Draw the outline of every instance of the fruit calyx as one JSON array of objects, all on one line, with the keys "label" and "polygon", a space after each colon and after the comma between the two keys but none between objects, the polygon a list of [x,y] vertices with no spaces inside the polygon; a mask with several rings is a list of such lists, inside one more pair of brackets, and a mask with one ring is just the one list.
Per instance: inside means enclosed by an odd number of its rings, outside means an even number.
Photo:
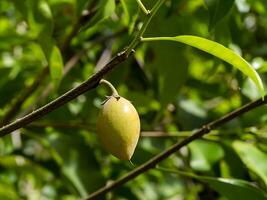
[{"label": "fruit calyx", "polygon": [[104,79],[101,79],[99,83],[100,84],[104,84],[110,88],[112,92],[112,95],[110,96],[106,96],[106,99],[100,104],[103,105],[112,97],[116,98],[117,102],[121,97],[118,93],[115,87],[108,81]]}]

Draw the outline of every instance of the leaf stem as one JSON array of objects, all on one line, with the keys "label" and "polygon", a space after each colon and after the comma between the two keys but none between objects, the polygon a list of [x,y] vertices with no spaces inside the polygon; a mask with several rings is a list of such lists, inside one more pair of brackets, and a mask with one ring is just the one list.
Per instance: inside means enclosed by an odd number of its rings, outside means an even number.
[{"label": "leaf stem", "polygon": [[130,44],[126,50],[126,53],[127,55],[131,53],[136,46],[140,43],[141,39],[149,24],[151,20],[156,13],[160,7],[166,0],[158,0],[149,13],[146,17],[141,28],[136,35],[133,40]]},{"label": "leaf stem", "polygon": [[142,2],[141,0],[136,0],[139,6],[144,13],[144,14],[149,15],[150,13],[150,11],[146,9],[146,8]]},{"label": "leaf stem", "polygon": [[144,42],[154,41],[165,40],[172,40],[172,37],[149,37],[143,38],[142,36],[141,41]]},{"label": "leaf stem", "polygon": [[219,58],[224,61],[237,68],[252,80],[258,88],[263,100],[265,94],[263,85],[262,81],[260,77],[254,68],[243,58],[230,49],[214,41],[206,39],[201,37],[190,35],[178,35],[180,36],[170,37],[159,37],[141,38],[142,43],[143,42],[156,41],[166,41],[164,40],[170,41],[179,42],[193,47],[206,52],[214,56]]},{"label": "leaf stem", "polygon": [[108,73],[117,66],[126,60],[129,56],[124,51],[119,53],[111,60],[100,70],[76,87],[68,91],[60,96],[54,100],[27,115],[23,117],[18,119],[15,121],[0,128],[0,137],[2,137],[12,132],[13,131],[23,127],[36,120],[42,117],[63,105],[74,99],[78,96],[84,93],[89,90],[91,90],[99,85],[99,81]]},{"label": "leaf stem", "polygon": [[115,97],[119,96],[119,95],[115,87],[108,81],[104,79],[101,79],[99,83],[101,84],[105,84],[106,85],[110,88],[112,92],[112,96],[116,96]]}]

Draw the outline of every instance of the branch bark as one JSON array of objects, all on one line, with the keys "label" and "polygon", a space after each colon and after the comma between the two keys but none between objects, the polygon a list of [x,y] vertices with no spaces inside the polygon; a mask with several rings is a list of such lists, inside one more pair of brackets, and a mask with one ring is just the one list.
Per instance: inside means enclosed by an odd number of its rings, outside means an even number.
[{"label": "branch bark", "polygon": [[[0,126],[3,125],[7,124],[11,119],[15,117],[18,112],[19,112],[22,105],[31,95],[32,93],[36,91],[45,79],[49,73],[49,67],[45,66],[39,74],[37,75],[32,84],[25,88],[17,98],[12,103],[9,109],[4,116],[1,122],[0,121]],[[91,4],[93,5],[88,5],[87,10],[88,11],[85,15],[81,15],[73,26],[71,31],[69,35],[67,35],[62,44],[60,48],[60,51],[64,54],[67,52],[71,41],[79,31],[82,25],[89,20],[94,16],[96,12],[95,3]]]},{"label": "branch bark", "polygon": [[144,33],[151,20],[156,13],[160,7],[166,0],[158,0],[153,7],[150,13],[146,17],[141,28],[136,34],[134,38],[126,50],[120,53],[99,71],[86,81],[77,87],[67,92],[53,101],[33,112],[17,120],[16,121],[5,126],[0,129],[0,137],[5,135],[15,130],[27,125],[33,121],[40,118],[50,112],[56,109],[62,105],[73,99],[90,89],[92,89],[97,86],[101,78],[119,64],[126,60],[131,53],[133,52],[135,47],[139,44]]},{"label": "branch bark", "polygon": [[42,117],[63,105],[89,90],[95,88],[98,84],[101,78],[117,66],[128,58],[129,54],[124,51],[116,55],[108,64],[107,64],[99,71],[78,86],[67,92],[59,97],[53,101],[27,115],[24,117],[19,119],[14,122],[0,128],[0,137],[2,137],[10,133],[15,130],[25,126],[32,122],[33,121],[38,119]]},{"label": "branch bark", "polygon": [[211,130],[219,127],[233,119],[247,112],[267,103],[267,94],[264,98],[264,100],[261,98],[257,100],[247,104],[240,108],[234,111],[227,114],[222,117],[207,124],[203,126],[199,129],[195,131],[194,132],[191,136],[187,137],[180,142],[178,142],[160,154],[155,156],[145,163],[136,168],[126,175],[110,184],[98,190],[90,195],[86,200],[90,200],[97,199],[102,196],[114,189],[119,187],[124,184],[140,175],[141,174],[153,168],[160,162],[164,160],[177,151],[191,142],[202,137],[206,134],[208,134]]},{"label": "branch bark", "polygon": [[[77,53],[69,59],[69,61],[65,63],[63,74],[63,78],[70,72],[73,67],[75,67],[82,57],[89,49],[93,48],[93,46],[97,44],[102,43],[110,39],[117,37],[126,32],[126,29],[123,29],[113,34],[105,36],[102,36],[94,40],[90,46],[84,49]],[[31,105],[18,115],[18,117],[21,117],[28,114],[33,110],[37,108],[44,103],[46,99],[47,99],[53,88],[53,84],[51,83],[46,87],[44,88],[42,93],[41,94]]]}]

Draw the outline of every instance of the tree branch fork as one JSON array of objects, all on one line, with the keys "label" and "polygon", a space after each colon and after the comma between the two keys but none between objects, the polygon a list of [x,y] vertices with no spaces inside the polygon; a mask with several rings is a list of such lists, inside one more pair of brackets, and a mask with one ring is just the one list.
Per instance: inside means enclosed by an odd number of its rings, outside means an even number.
[{"label": "tree branch fork", "polygon": [[[147,13],[147,17],[143,24],[142,28],[138,32],[135,37],[126,50],[119,53],[108,63],[104,67],[81,84],[65,93],[49,103],[27,115],[15,121],[0,128],[0,138],[18,129],[26,126],[32,122],[38,119],[55,110],[61,106],[76,98],[78,96],[98,86],[100,80],[113,69],[123,62],[127,60],[132,53],[134,49],[140,41],[140,37],[141,38],[153,16],[165,0],[158,0],[154,7],[152,8],[151,12]],[[103,195],[133,179],[139,175],[145,172],[150,169],[154,168],[158,163],[167,158],[174,153],[191,142],[202,137],[207,134],[212,130],[223,125],[233,119],[243,114],[267,103],[267,94],[263,99],[261,98],[245,105],[242,107],[234,111],[227,114],[222,117],[207,124],[201,127],[200,129],[193,131],[193,134],[176,143],[161,153],[155,156],[148,161],[133,170],[124,176],[110,184],[98,190],[90,195],[86,200],[96,199]],[[144,13],[146,13],[145,7],[143,6]],[[138,0],[139,3],[142,7],[141,1]]]},{"label": "tree branch fork", "polygon": [[102,78],[105,75],[120,64],[121,63],[125,61],[131,54],[132,53],[128,54],[124,51],[119,53],[108,63],[100,70],[85,81],[76,87],[70,90],[44,106],[21,118],[11,123],[0,128],[0,137],[2,137],[20,128],[21,128],[38,119],[53,111],[61,106],[74,99],[78,96],[82,94],[91,89],[93,89],[98,86],[99,82]]},{"label": "tree branch fork", "polygon": [[249,103],[227,114],[222,117],[202,126],[200,129],[193,131],[192,135],[185,138],[179,142],[176,143],[161,153],[155,156],[148,161],[144,163],[127,174],[119,179],[110,184],[106,186],[101,188],[95,192],[90,195],[86,200],[98,199],[102,196],[124,184],[149,170],[155,168],[157,164],[166,159],[171,155],[190,143],[191,142],[198,139],[211,132],[212,130],[221,126],[235,118],[241,116],[241,115],[254,109],[267,103],[267,95],[255,101]]}]

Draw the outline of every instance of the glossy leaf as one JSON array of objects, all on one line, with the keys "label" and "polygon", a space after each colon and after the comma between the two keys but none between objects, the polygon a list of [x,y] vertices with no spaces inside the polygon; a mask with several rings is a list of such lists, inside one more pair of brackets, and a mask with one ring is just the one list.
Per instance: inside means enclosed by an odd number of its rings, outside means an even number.
[{"label": "glossy leaf", "polygon": [[238,179],[234,179],[218,178],[207,177],[197,176],[196,178],[209,184],[209,186],[218,192],[222,195],[226,197],[230,200],[234,200],[238,199],[247,200],[255,199],[260,200],[265,200],[267,199],[267,195],[260,189],[251,183],[249,182]]},{"label": "glossy leaf", "polygon": [[239,141],[236,141],[233,143],[233,147],[240,157],[240,158],[246,166],[248,168],[259,176],[265,183],[267,186],[267,164],[266,166],[267,160],[267,154],[261,151],[255,146],[252,144],[247,143]]},{"label": "glossy leaf", "polygon": [[242,180],[238,179],[222,178],[218,178],[203,176],[196,175],[192,173],[183,172],[174,170],[171,170],[163,168],[159,168],[163,171],[172,173],[176,173],[180,175],[196,179],[202,182],[206,182],[209,186],[215,190],[223,196],[230,200],[234,200],[238,199],[247,200],[255,199],[260,200],[266,200],[267,198],[267,194],[262,190],[253,184],[249,182]]},{"label": "glossy leaf", "polygon": [[262,80],[258,74],[249,63],[240,56],[233,51],[216,42],[200,37],[188,35],[180,35],[182,36],[170,37],[159,37],[147,38],[143,38],[142,41],[156,41],[163,40],[179,42],[186,44],[199,49],[217,57],[226,62],[232,65],[238,69],[242,72],[247,76],[251,78],[257,86],[263,98],[264,92]]},{"label": "glossy leaf", "polygon": [[224,156],[224,152],[222,148],[219,144],[213,142],[201,140],[197,140],[189,144],[189,148],[191,153],[191,157],[190,164],[193,169],[203,171],[210,171],[212,168],[213,164],[214,164],[220,160]]}]

